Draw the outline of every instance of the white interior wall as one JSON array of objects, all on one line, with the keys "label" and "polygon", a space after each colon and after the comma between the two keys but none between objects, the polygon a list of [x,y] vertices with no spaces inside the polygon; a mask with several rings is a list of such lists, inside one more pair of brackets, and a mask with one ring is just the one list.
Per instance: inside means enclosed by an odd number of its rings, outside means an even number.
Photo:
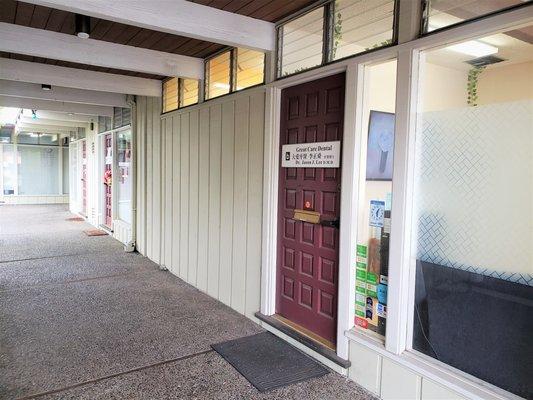
[{"label": "white interior wall", "polygon": [[138,205],[137,244],[138,250],[185,281],[236,310],[250,317],[259,310],[260,296],[261,233],[264,113],[265,89],[260,88],[238,93],[161,116],[160,98],[139,98],[137,108]]},{"label": "white interior wall", "polygon": [[488,68],[481,73],[478,80],[478,96],[479,94],[478,105],[484,105],[494,103],[532,99],[533,95],[533,61],[505,66],[499,66],[496,63],[492,68]]}]

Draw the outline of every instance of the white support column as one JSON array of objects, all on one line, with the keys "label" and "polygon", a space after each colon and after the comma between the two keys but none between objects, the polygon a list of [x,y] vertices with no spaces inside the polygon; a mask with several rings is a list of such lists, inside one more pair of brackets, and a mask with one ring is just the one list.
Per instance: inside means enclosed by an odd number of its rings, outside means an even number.
[{"label": "white support column", "polygon": [[363,135],[360,128],[360,121],[362,117],[363,71],[364,67],[358,64],[348,65],[346,76],[344,126],[342,163],[341,202],[340,217],[341,221],[340,228],[338,300],[337,355],[344,359],[349,359],[349,341],[345,334],[349,330],[354,326],[355,308],[354,304],[355,298],[355,274],[357,231],[359,217],[358,212],[358,207],[361,190],[359,182],[359,177],[361,169],[361,139]]},{"label": "white support column", "polygon": [[390,252],[389,259],[389,276],[387,314],[386,349],[392,353],[399,354],[406,349],[409,315],[412,311],[408,306],[410,288],[409,283],[411,261],[411,241],[412,203],[415,135],[416,121],[416,108],[418,81],[418,50],[404,49],[398,53],[398,63],[396,99],[395,141],[394,146],[393,193],[391,216]]},{"label": "white support column", "polygon": [[58,175],[59,179],[58,184],[58,195],[62,196],[63,194],[63,148],[60,135],[58,134],[59,147],[58,162],[58,170],[59,168]]},{"label": "white support column", "polygon": [[272,315],[275,313],[276,295],[276,268],[277,246],[277,226],[279,158],[279,121],[281,98],[281,90],[277,88],[271,87],[267,89],[265,107],[266,107],[265,120],[264,153],[263,216],[263,228],[261,282],[262,280],[261,301],[261,313],[265,315]]},{"label": "white support column", "polygon": [[[18,162],[15,162],[14,173],[15,178],[14,189],[14,195],[17,196],[18,194]],[[16,140],[18,139],[14,138],[13,147],[14,157],[16,161],[18,158],[18,150]]]}]

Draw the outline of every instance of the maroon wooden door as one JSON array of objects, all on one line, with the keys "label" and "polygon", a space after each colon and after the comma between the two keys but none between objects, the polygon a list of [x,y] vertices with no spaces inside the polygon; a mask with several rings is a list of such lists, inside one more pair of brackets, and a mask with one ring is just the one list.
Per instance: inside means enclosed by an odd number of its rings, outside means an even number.
[{"label": "maroon wooden door", "polygon": [[84,216],[87,216],[87,151],[86,140],[82,140],[82,171],[81,175],[82,187],[82,212]]},{"label": "maroon wooden door", "polygon": [[[295,208],[320,212],[322,220],[330,221],[339,219],[341,168],[282,168],[280,159],[278,214],[277,295],[277,313],[335,344],[336,340],[337,314],[339,232],[338,227],[293,220]],[[282,90],[281,102],[280,145],[342,140],[343,130],[345,74],[340,74]]]},{"label": "maroon wooden door", "polygon": [[[108,183],[104,183],[105,207],[104,211],[105,213],[105,225],[110,228],[112,227],[112,185],[111,181]],[[113,149],[112,142],[112,134],[106,134],[104,137],[104,160],[105,164],[104,173],[112,173],[112,163],[113,157],[112,153]]]}]

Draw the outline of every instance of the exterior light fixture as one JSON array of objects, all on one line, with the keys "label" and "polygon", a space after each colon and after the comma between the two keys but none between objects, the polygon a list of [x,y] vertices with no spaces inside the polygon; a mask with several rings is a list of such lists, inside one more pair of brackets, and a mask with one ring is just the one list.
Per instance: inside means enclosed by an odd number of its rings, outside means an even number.
[{"label": "exterior light fixture", "polygon": [[88,16],[83,15],[79,14],[75,14],[75,29],[76,35],[80,38],[85,39],[89,38],[90,32],[90,17]]},{"label": "exterior light fixture", "polygon": [[32,119],[36,120],[37,118],[37,110],[31,110],[32,115]]},{"label": "exterior light fixture", "polygon": [[50,91],[52,89],[51,85],[47,84],[42,84],[41,86],[42,90],[46,91]]}]

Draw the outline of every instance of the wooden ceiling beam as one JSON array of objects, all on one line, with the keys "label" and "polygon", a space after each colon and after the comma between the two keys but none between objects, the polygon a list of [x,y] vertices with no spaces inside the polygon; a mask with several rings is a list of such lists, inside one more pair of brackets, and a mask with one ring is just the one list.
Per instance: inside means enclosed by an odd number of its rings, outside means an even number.
[{"label": "wooden ceiling beam", "polygon": [[275,24],[266,21],[182,0],[118,0],[114,1],[104,0],[23,0],[29,3],[72,12],[153,30],[231,46],[249,48],[262,51],[273,51],[275,47]]},{"label": "wooden ceiling beam", "polygon": [[198,79],[203,79],[203,59],[168,53],[91,39],[82,39],[76,36],[61,33],[0,22],[0,51],[65,61],[95,66],[166,76],[177,76]]},{"label": "wooden ceiling beam", "polygon": [[90,104],[73,103],[61,101],[47,100],[19,97],[0,95],[0,107],[11,107],[42,111],[43,110],[64,113],[71,113],[92,116],[105,116],[109,117],[113,116],[113,107],[109,106],[89,105]]},{"label": "wooden ceiling beam", "polygon": [[0,95],[6,96],[58,101],[73,103],[110,106],[117,107],[129,107],[124,94],[69,88],[54,86],[48,91],[42,89],[40,84],[0,80]]},{"label": "wooden ceiling beam", "polygon": [[17,60],[4,58],[0,58],[0,79],[14,81],[44,84],[81,89],[146,96],[161,97],[162,84],[160,80],[149,79],[85,70]]}]

